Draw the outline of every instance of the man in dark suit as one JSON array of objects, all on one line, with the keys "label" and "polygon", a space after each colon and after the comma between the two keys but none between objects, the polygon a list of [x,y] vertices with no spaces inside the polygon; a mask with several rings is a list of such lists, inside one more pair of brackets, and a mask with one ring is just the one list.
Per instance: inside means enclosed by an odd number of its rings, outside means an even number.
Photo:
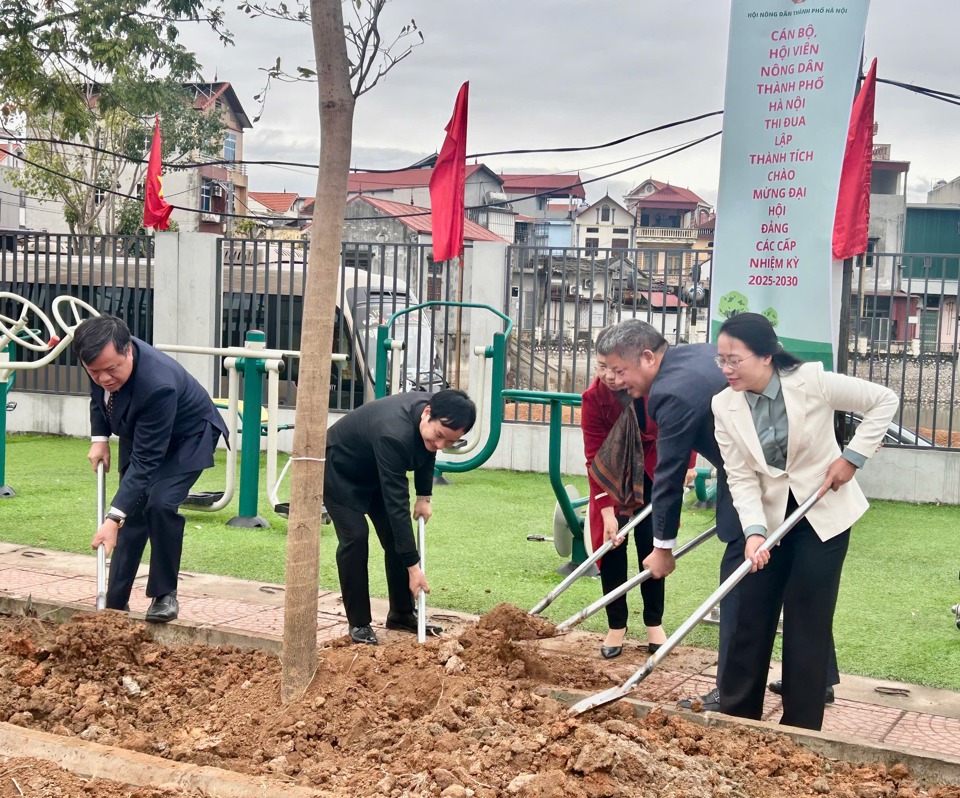
[{"label": "man in dark suit", "polygon": [[[658,427],[658,457],[651,500],[653,504],[654,550],[643,562],[656,578],[663,578],[675,569],[675,560],[671,551],[675,547],[690,451],[697,451],[715,467],[717,475],[717,537],[726,544],[720,567],[720,583],[724,582],[743,562],[745,541],[740,522],[729,491],[722,456],[715,438],[712,397],[727,387],[727,381],[717,362],[717,347],[711,343],[671,347],[653,325],[632,318],[617,324],[598,348],[624,388],[635,398],[647,396],[647,411]],[[735,588],[720,603],[720,619],[717,683],[724,668],[733,637],[739,593]],[[700,698],[704,710],[720,711],[719,690],[715,689]],[[827,677],[829,686],[840,682],[834,650],[829,663]],[[834,701],[833,688],[829,687],[824,698],[827,703]],[[679,703],[689,709],[693,702],[686,698]]]},{"label": "man in dark suit", "polygon": [[119,435],[120,483],[105,519],[92,540],[93,549],[104,543],[108,553],[113,549],[106,600],[108,609],[128,609],[129,596],[148,539],[152,547],[146,593],[153,600],[146,614],[146,621],[164,623],[178,616],[177,587],[185,522],[178,509],[202,471],[214,465],[213,454],[220,436],[227,436],[226,426],[205,390],[177,361],[135,337],[120,318],[103,316],[86,320],[77,327],[71,346],[91,380],[91,447],[88,457],[95,471],[100,461],[108,471],[110,466],[109,435]]},{"label": "man in dark suit", "polygon": [[[386,628],[417,632],[417,619],[412,598],[422,589],[429,594],[429,586],[421,569],[411,519],[408,471],[413,471],[417,498],[412,514],[414,519],[430,519],[435,453],[456,443],[475,424],[476,408],[465,392],[450,388],[433,395],[417,392],[393,395],[362,406],[337,421],[327,435],[323,500],[338,535],[337,565],[350,636],[355,643],[377,645],[377,637],[371,626],[368,568],[368,515],[385,552],[385,566],[390,606],[386,621]],[[428,624],[428,633],[440,634],[440,627]]]},{"label": "man in dark suit", "polygon": [[[727,387],[727,381],[715,362],[717,351],[713,344],[699,344],[671,347],[652,325],[635,318],[617,323],[598,349],[618,378],[618,382],[635,398],[647,396],[647,412],[658,427],[657,460],[651,499],[653,506],[654,550],[642,563],[651,570],[654,578],[663,578],[675,569],[673,554],[680,522],[683,494],[691,451],[697,451],[715,467],[718,481],[716,517],[718,538],[727,544],[720,566],[721,582],[744,561],[744,540],[739,520],[728,490],[721,456],[714,434],[714,417],[711,406],[711,397]],[[737,593],[734,589],[721,603],[718,673],[723,669],[732,634],[732,625],[722,619],[735,617]],[[719,710],[719,693],[715,689],[703,697],[704,710]]]}]

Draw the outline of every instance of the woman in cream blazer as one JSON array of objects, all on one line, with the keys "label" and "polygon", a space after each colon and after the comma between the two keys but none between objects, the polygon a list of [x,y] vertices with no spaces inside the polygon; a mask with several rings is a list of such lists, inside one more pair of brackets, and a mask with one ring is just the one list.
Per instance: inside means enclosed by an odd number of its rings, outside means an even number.
[{"label": "woman in cream blazer", "polygon": [[[716,437],[723,456],[731,495],[745,533],[745,555],[755,567],[736,588],[741,592],[733,642],[719,692],[722,712],[760,720],[763,709],[764,688],[781,608],[783,612],[783,724],[820,730],[823,718],[827,663],[832,646],[832,623],[850,528],[866,511],[868,503],[853,476],[878,448],[899,403],[891,390],[860,379],[824,371],[820,363],[803,363],[782,349],[770,321],[756,313],[734,315],[722,325],[718,339],[718,362],[730,386],[713,398]],[[767,534],[777,528],[789,513],[815,492],[822,497],[772,552],[757,552]],[[834,411],[860,412],[864,417],[852,439],[842,453],[834,436]]]}]

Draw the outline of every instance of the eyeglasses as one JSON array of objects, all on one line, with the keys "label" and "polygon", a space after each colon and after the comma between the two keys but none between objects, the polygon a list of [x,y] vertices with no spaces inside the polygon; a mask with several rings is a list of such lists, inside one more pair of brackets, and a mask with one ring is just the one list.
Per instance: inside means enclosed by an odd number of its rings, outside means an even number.
[{"label": "eyeglasses", "polygon": [[724,358],[719,356],[714,358],[716,364],[721,370],[727,368],[731,369],[733,371],[737,371],[745,360],[749,359],[755,355],[750,355],[743,358]]}]

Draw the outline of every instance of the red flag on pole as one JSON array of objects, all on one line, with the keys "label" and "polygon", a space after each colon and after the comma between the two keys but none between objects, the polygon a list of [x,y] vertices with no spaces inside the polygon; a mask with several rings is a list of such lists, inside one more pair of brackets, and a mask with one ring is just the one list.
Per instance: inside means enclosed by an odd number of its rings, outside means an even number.
[{"label": "red flag on pole", "polygon": [[462,257],[463,251],[465,167],[467,126],[467,115],[469,82],[464,82],[459,91],[452,116],[446,128],[446,136],[438,157],[429,185],[432,210],[433,256],[436,262]]},{"label": "red flag on pole", "polygon": [[169,226],[168,219],[173,209],[171,205],[164,201],[163,196],[161,169],[161,138],[159,116],[155,116],[155,127],[146,176],[143,224],[145,228],[154,228],[158,230],[166,230]]},{"label": "red flag on pole", "polygon": [[867,252],[873,149],[873,135],[877,60],[874,59],[865,80],[853,104],[841,176],[832,242],[833,257],[839,261]]}]

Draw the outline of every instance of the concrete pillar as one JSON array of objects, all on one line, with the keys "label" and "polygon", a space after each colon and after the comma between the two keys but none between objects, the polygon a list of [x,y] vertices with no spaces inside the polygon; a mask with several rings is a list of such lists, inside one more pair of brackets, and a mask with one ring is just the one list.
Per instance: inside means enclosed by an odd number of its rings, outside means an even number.
[{"label": "concrete pillar", "polygon": [[[153,340],[156,345],[171,344],[198,346],[220,346],[222,307],[222,271],[219,255],[220,237],[211,234],[162,232],[157,235],[154,262],[154,311]],[[193,375],[210,394],[214,395],[216,380],[216,360],[212,356],[170,353]]]}]

